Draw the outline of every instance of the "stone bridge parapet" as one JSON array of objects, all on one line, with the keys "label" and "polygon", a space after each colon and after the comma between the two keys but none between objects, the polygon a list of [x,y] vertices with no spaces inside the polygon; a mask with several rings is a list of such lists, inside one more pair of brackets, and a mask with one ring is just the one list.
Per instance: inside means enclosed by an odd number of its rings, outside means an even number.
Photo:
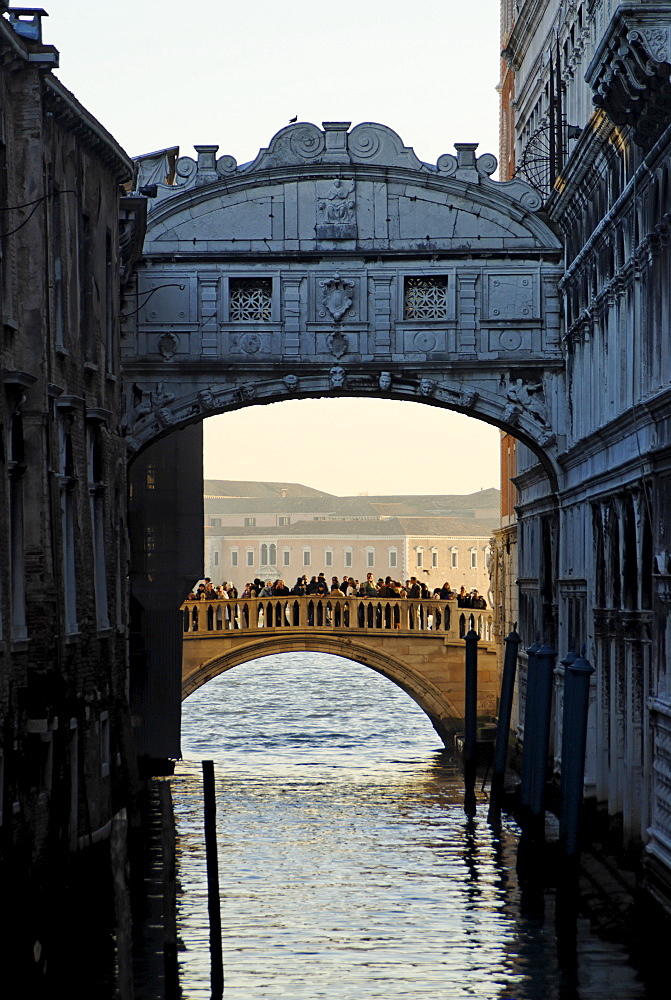
[{"label": "stone bridge parapet", "polygon": [[491,718],[496,712],[498,688],[497,654],[494,639],[494,612],[457,607],[456,601],[437,601],[318,597],[288,597],[244,600],[192,601],[182,605],[184,635],[183,650],[182,692],[184,698],[221,673],[249,660],[283,652],[323,652],[339,655],[376,670],[400,686],[422,707],[446,745],[461,727],[464,711],[464,635],[473,627],[480,636],[478,715]]}]

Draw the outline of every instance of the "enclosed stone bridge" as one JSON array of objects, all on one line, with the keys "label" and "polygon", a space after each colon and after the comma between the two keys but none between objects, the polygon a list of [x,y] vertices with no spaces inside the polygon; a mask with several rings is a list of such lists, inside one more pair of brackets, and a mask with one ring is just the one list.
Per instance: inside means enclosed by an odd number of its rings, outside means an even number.
[{"label": "enclosed stone bridge", "polygon": [[290,398],[329,395],[379,396],[414,400],[463,412],[510,431],[535,451],[552,479],[560,473],[555,458],[563,419],[548,388],[551,379],[564,376],[557,283],[561,275],[561,243],[540,213],[541,197],[524,181],[493,182],[496,157],[476,154],[477,143],[459,143],[433,165],[422,162],[391,128],[372,123],[326,122],[321,129],[307,122],[283,128],[251,163],[239,165],[231,155],[217,156],[218,146],[197,146],[198,160],[183,156],[170,166],[165,156],[139,158],[138,186],[150,195],[143,252],[127,295],[122,332],[123,369],[127,385],[125,428],[131,454],[174,429],[232,409]]},{"label": "enclosed stone bridge", "polygon": [[484,718],[496,713],[498,686],[496,649],[494,644],[492,612],[457,608],[456,601],[433,601],[292,597],[288,598],[186,602],[182,607],[183,629],[182,695],[183,699],[214,677],[249,660],[285,652],[331,653],[353,660],[381,673],[402,688],[423,709],[446,744],[461,725],[464,714],[464,635],[473,627],[480,637],[478,675],[478,714]]},{"label": "enclosed stone bridge", "polygon": [[[211,670],[261,653],[300,648],[340,652],[384,672],[411,693],[442,731],[462,715],[461,645],[454,625],[419,629],[401,621],[398,628],[359,625],[358,614],[289,624],[281,617],[234,618],[239,628],[215,629],[204,639],[190,629],[182,643],[176,609],[202,571],[202,423],[207,417],[254,405],[299,398],[332,397],[393,398],[461,412],[508,431],[537,455],[554,493],[564,484],[561,461],[567,423],[562,385],[565,374],[558,282],[563,273],[561,242],[541,210],[541,196],[522,180],[495,182],[496,157],[477,154],[477,143],[462,142],[432,164],[421,161],[392,129],[376,123],[295,123],[279,131],[251,162],[240,164],[213,145],[196,146],[196,157],[177,157],[177,148],[139,158],[136,193],[127,200],[127,252],[136,263],[128,278],[122,316],[123,424],[130,461],[131,582],[137,655],[134,704],[141,753],[157,758],[178,757],[182,645],[188,650],[189,685],[198,686]],[[450,442],[436,439],[436,461],[450,462]],[[481,708],[488,711],[495,698],[483,674]],[[146,213],[144,245],[130,219]],[[271,423],[258,453],[274,445]],[[357,455],[378,444],[361,441]]]}]

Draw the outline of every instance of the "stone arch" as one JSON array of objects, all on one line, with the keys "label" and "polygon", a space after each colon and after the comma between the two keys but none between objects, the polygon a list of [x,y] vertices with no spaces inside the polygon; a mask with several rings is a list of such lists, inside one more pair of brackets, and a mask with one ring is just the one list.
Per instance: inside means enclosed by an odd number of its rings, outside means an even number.
[{"label": "stone arch", "polygon": [[[271,375],[262,381],[232,389],[211,384],[207,391],[212,395],[212,404],[205,410],[199,401],[197,391],[175,399],[170,406],[171,420],[149,419],[131,443],[131,460],[150,444],[173,431],[213,416],[243,408],[299,398],[331,398],[348,397],[393,399],[424,404],[457,412],[490,424],[513,436],[535,453],[549,478],[553,491],[557,489],[559,467],[556,461],[556,439],[549,424],[506,396],[489,393],[472,392],[461,384],[441,377],[439,372],[427,374],[424,379],[395,377],[388,388],[382,389],[379,384],[381,372],[363,372],[347,373],[343,385],[334,386],[328,371],[295,378],[297,385],[287,388],[287,376]],[[516,392],[515,385],[511,381],[508,392]]]},{"label": "stone arch", "polygon": [[264,635],[222,655],[215,656],[206,661],[182,682],[182,700],[213,678],[226,671],[251,660],[285,652],[305,651],[338,655],[372,669],[386,677],[407,693],[426,714],[443,742],[448,746],[455,731],[461,723],[461,718],[453,702],[442,693],[428,680],[397,657],[354,640],[345,642],[340,637],[327,634],[311,636],[308,650],[304,639],[302,644],[290,635]]}]

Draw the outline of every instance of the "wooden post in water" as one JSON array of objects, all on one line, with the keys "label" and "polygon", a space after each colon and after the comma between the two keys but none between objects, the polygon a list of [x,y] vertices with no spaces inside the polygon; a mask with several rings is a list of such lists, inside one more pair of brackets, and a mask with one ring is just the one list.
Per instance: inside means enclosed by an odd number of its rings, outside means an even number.
[{"label": "wooden post in water", "polygon": [[534,743],[536,726],[537,706],[537,699],[536,692],[538,676],[537,652],[541,647],[538,635],[536,641],[526,650],[527,656],[527,669],[524,723],[522,770],[520,792],[520,802],[526,816],[530,804],[531,794],[532,773],[534,758]]},{"label": "wooden post in water", "polygon": [[115,902],[118,980],[118,992],[119,1000],[133,1000],[134,994],[132,962],[131,909],[126,877],[127,857],[127,818],[125,808],[112,818],[110,837],[110,850]]},{"label": "wooden post in water", "polygon": [[216,830],[216,804],[213,760],[202,760],[204,797],[204,820],[208,889],[208,908],[210,929],[211,977],[211,1000],[222,1000],[224,987],[219,881]]},{"label": "wooden post in water", "polygon": [[490,794],[490,802],[488,814],[488,822],[495,826],[500,823],[501,813],[501,803],[504,787],[515,680],[518,650],[521,639],[514,624],[513,629],[505,639],[505,651],[494,757]]},{"label": "wooden post in water", "polygon": [[477,760],[477,664],[479,635],[475,630],[471,629],[465,637],[465,732],[464,755],[464,773],[465,787],[464,810],[467,817],[472,818],[476,815],[476,802],[475,791]]},{"label": "wooden post in water", "polygon": [[175,822],[170,783],[166,781],[159,781],[158,786],[161,817],[161,836],[163,867],[163,908],[165,995],[166,1000],[178,1000],[180,995],[178,958],[177,952],[176,898]]},{"label": "wooden post in water", "polygon": [[560,844],[566,859],[574,863],[579,856],[580,813],[582,808],[590,689],[590,682],[595,668],[583,657],[569,654],[565,660],[564,693],[562,737],[561,768]]}]

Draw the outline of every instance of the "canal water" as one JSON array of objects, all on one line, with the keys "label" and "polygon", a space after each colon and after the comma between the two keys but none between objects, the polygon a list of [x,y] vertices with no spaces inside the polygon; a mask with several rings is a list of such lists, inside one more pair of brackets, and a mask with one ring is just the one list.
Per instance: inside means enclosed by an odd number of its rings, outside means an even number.
[{"label": "canal water", "polygon": [[548,890],[531,916],[524,910],[515,871],[518,830],[510,821],[495,839],[486,822],[486,801],[482,795],[475,824],[468,824],[463,812],[463,788],[457,763],[444,752],[427,718],[407,695],[375,672],[339,657],[292,652],[240,665],[201,688],[183,704],[183,759],[173,780],[178,842],[180,973],[182,996],[190,1000],[210,997],[207,892],[203,823],[201,759],[215,760],[219,860],[226,999],[235,1000],[340,998],[344,1000],[478,998],[482,1000],[634,1000],[653,996],[624,946],[601,939],[580,916],[574,945],[556,940],[552,893]]}]

